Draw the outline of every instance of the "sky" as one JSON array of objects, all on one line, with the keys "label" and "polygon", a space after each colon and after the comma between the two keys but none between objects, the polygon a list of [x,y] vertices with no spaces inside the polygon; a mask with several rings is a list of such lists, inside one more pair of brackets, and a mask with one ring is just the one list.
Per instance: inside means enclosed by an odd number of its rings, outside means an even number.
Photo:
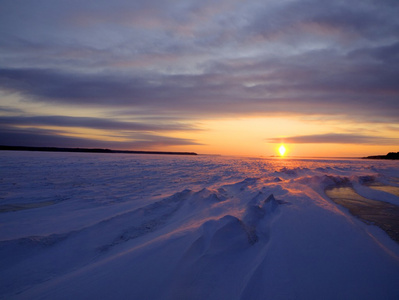
[{"label": "sky", "polygon": [[399,2],[395,0],[330,1],[318,0],[247,0],[177,1],[124,0],[68,1],[40,0],[34,1],[0,0],[0,145],[11,145],[102,148],[134,150],[192,151],[202,154],[257,156],[277,155],[281,142],[286,145],[288,156],[364,156],[399,151]]}]

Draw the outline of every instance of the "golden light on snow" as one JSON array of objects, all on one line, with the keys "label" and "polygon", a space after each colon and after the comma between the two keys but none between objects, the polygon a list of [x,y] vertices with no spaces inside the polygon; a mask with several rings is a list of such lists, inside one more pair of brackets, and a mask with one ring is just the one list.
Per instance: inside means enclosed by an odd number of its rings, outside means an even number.
[{"label": "golden light on snow", "polygon": [[280,155],[280,156],[284,156],[286,152],[286,149],[284,145],[281,145],[278,150]]}]

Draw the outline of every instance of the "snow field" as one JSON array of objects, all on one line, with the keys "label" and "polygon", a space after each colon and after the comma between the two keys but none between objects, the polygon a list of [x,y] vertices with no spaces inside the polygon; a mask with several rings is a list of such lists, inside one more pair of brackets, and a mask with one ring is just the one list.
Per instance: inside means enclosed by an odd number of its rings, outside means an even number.
[{"label": "snow field", "polygon": [[94,154],[2,152],[0,156],[0,206],[53,202],[49,205],[0,213],[0,298],[6,299],[290,299],[397,299],[399,295],[399,245],[378,227],[366,224],[326,196],[325,189],[332,186],[351,185],[360,196],[399,205],[398,195],[375,189],[369,184],[399,187],[399,168],[398,162],[354,160],[290,160],[200,156],[192,157]]}]

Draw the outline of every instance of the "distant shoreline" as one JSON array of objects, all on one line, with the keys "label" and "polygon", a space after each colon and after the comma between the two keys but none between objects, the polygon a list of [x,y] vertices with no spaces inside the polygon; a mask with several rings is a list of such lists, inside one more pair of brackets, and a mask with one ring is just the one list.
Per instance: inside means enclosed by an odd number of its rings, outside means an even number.
[{"label": "distant shoreline", "polygon": [[363,159],[386,159],[395,160],[399,160],[399,152],[391,152],[386,155],[381,155],[371,156],[363,157]]},{"label": "distant shoreline", "polygon": [[50,152],[64,152],[87,153],[113,153],[136,154],[150,154],[173,155],[199,155],[194,152],[180,152],[158,151],[142,151],[120,150],[116,150],[96,148],[75,148],[53,147],[40,147],[18,146],[8,146],[0,145],[0,151],[27,151]]}]

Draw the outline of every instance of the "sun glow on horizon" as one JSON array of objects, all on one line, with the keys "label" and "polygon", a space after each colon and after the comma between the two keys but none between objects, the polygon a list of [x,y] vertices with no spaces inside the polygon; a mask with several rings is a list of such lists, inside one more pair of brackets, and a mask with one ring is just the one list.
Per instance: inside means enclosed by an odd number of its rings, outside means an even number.
[{"label": "sun glow on horizon", "polygon": [[[392,152],[392,146],[388,145],[341,144],[337,142],[322,143],[309,141],[296,143],[286,137],[321,135],[326,132],[338,131],[333,122],[324,122],[304,120],[293,117],[274,117],[252,116],[254,117],[201,119],[193,121],[192,127],[199,130],[176,131],[161,133],[166,137],[172,137],[183,143],[181,144],[161,146],[165,151],[194,152],[201,154],[215,154],[248,157],[276,157],[283,159],[290,157],[363,157],[375,153]],[[159,150],[159,143],[152,147],[144,150]],[[390,137],[394,138],[398,135],[393,130]],[[281,145],[285,149],[284,153],[280,152]],[[384,128],[378,128],[382,133]],[[133,145],[131,150],[135,150]]]},{"label": "sun glow on horizon", "polygon": [[286,152],[286,147],[282,144],[279,148],[278,150],[280,155],[280,156],[284,156]]}]

